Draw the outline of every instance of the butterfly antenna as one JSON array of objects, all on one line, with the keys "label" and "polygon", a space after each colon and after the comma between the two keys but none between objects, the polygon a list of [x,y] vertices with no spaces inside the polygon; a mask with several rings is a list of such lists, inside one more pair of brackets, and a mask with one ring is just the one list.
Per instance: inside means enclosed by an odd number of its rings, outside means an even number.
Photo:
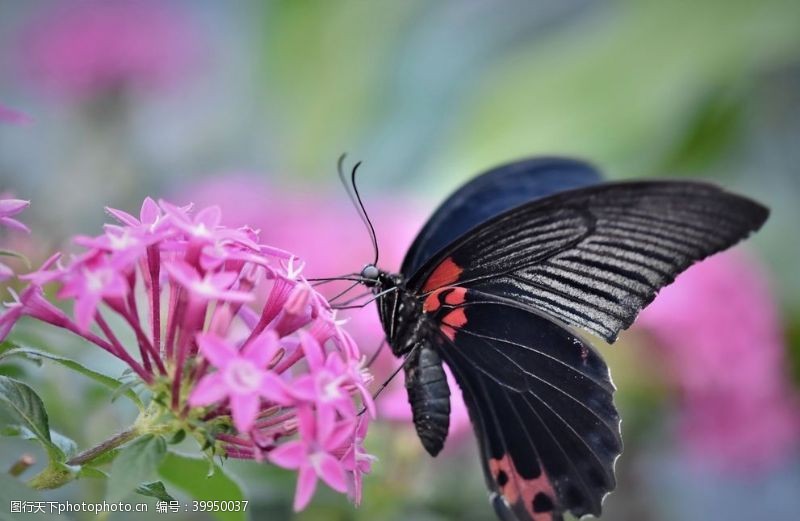
[{"label": "butterfly antenna", "polygon": [[349,186],[345,178],[343,168],[343,164],[347,154],[342,154],[337,163],[337,172],[340,180],[347,194],[364,224],[367,229],[373,247],[374,255],[373,265],[377,264],[379,256],[377,241],[374,228],[367,214],[359,193],[355,182],[356,174],[361,162],[356,163],[352,170],[350,183]]},{"label": "butterfly antenna", "polygon": [[379,258],[379,250],[375,230],[366,210],[356,184],[356,177],[358,169],[363,162],[359,161],[354,166],[351,173],[351,184],[359,207],[361,212],[362,218],[366,225],[371,239],[374,253],[374,259],[372,263],[373,265],[377,265]]}]

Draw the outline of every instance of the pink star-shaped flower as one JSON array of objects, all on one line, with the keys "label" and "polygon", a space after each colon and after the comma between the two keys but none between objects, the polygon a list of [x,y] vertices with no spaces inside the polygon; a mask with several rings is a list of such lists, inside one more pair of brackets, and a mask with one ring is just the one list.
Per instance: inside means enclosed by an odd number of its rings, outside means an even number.
[{"label": "pink star-shaped flower", "polygon": [[16,215],[29,206],[30,202],[25,200],[13,199],[0,199],[0,225],[19,230],[27,233],[31,232],[26,225],[17,220],[12,218],[12,216]]},{"label": "pink star-shaped flower", "polygon": [[299,473],[293,508],[297,511],[302,510],[308,503],[315,492],[318,479],[321,479],[333,489],[342,493],[347,493],[347,480],[343,463],[333,454],[347,444],[353,433],[352,421],[335,421],[335,415],[332,409],[324,409],[314,412],[309,407],[299,407],[298,412],[298,439],[282,444],[269,454],[270,461],[279,466],[290,469],[298,469]]},{"label": "pink star-shaped flower", "polygon": [[81,330],[87,330],[93,321],[99,303],[105,299],[119,299],[125,297],[129,289],[124,271],[121,266],[113,262],[98,252],[93,252],[83,261],[83,265],[79,269],[73,270],[58,293],[59,298],[75,298],[75,321]]},{"label": "pink star-shaped flower", "polygon": [[225,340],[213,334],[199,334],[197,340],[201,353],[218,370],[203,377],[198,383],[189,397],[189,405],[194,406],[207,406],[228,398],[235,427],[241,432],[247,432],[253,427],[260,408],[262,398],[278,404],[287,405],[291,403],[284,381],[275,373],[266,369],[267,364],[277,355],[282,347],[275,332],[266,332],[252,341],[240,350]]},{"label": "pink star-shaped flower", "polygon": [[375,409],[372,398],[366,387],[357,362],[352,360],[345,361],[339,353],[335,351],[329,352],[326,357],[321,346],[312,335],[300,330],[300,342],[309,367],[309,373],[298,377],[294,382],[290,392],[299,400],[316,403],[319,408],[332,407],[344,417],[351,418],[355,416],[356,410],[351,391],[353,387],[357,389],[369,411],[374,416]]},{"label": "pink star-shaped flower", "polygon": [[188,290],[191,295],[201,301],[208,301],[214,299],[235,302],[249,302],[255,297],[250,293],[230,289],[239,276],[236,272],[223,272],[209,273],[201,277],[197,270],[187,263],[182,261],[176,261],[165,265],[171,277]]},{"label": "pink star-shaped flower", "polygon": [[369,418],[363,415],[358,418],[355,432],[352,444],[347,450],[342,458],[343,468],[351,474],[352,480],[352,488],[350,495],[355,505],[359,505],[361,501],[362,478],[364,474],[368,474],[371,470],[372,462],[376,460],[375,456],[369,454],[364,450],[363,443],[366,436],[369,422]]}]

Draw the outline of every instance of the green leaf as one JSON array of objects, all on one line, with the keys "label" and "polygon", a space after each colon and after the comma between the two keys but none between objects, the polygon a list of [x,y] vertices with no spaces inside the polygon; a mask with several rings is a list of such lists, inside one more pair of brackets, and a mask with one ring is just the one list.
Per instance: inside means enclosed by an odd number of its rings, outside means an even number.
[{"label": "green leaf", "polygon": [[141,483],[152,479],[160,463],[166,452],[166,443],[161,436],[146,435],[135,440],[128,445],[122,448],[112,464],[106,497],[106,501],[113,502],[120,501],[136,489]]},{"label": "green leaf", "polygon": [[182,429],[178,431],[168,440],[169,444],[173,445],[181,443],[186,437],[186,430]]},{"label": "green leaf", "polygon": [[[62,451],[67,458],[73,455],[77,452],[77,445],[75,441],[54,430],[50,430],[50,439],[52,443]],[[22,425],[9,425],[0,430],[0,435],[18,437],[29,440],[37,440],[40,438],[32,430]]]},{"label": "green leaf", "polygon": [[95,467],[85,465],[81,467],[77,475],[82,478],[101,479],[108,479],[109,475],[104,471]]},{"label": "green leaf", "polygon": [[120,385],[113,392],[110,399],[112,403],[123,394],[128,395],[127,393],[132,393],[138,401],[139,399],[134,390],[134,388],[142,382],[131,380],[126,382],[120,382]]},{"label": "green leaf", "polygon": [[[56,520],[58,516],[47,513],[11,513],[11,501],[25,501],[30,502],[45,501],[45,499],[36,491],[27,486],[19,480],[4,473],[0,473],[0,521],[21,521]],[[48,511],[47,505],[44,511]]]},{"label": "green leaf", "polygon": [[77,445],[75,441],[56,431],[52,430],[51,429],[50,434],[52,442],[64,453],[67,458],[71,457],[77,453]]},{"label": "green leaf", "polygon": [[[165,481],[178,488],[197,500],[211,500],[230,501],[243,500],[244,496],[239,484],[221,469],[215,466],[215,471],[212,476],[207,476],[209,465],[208,459],[190,457],[169,451],[158,469],[159,474]],[[213,512],[212,514],[222,521],[242,521],[247,519],[245,512]]]},{"label": "green leaf", "polygon": [[140,410],[144,407],[140,399],[136,393],[127,386],[118,380],[109,376],[90,369],[76,361],[40,350],[27,347],[21,347],[7,341],[0,344],[0,360],[14,356],[19,356],[40,364],[42,359],[50,360],[81,374],[106,387],[116,392],[118,391],[133,401]]},{"label": "green leaf", "polygon": [[47,452],[51,461],[63,462],[66,458],[63,450],[53,442],[50,434],[48,418],[41,398],[26,384],[4,376],[0,376],[0,402],[5,404],[31,433],[32,437],[39,440]]},{"label": "green leaf", "polygon": [[135,490],[138,494],[149,497],[153,497],[162,501],[170,502],[175,500],[166,490],[166,489],[162,481],[155,481],[147,483],[143,483]]},{"label": "green leaf", "polygon": [[26,266],[27,268],[31,268],[31,263],[29,259],[24,255],[18,252],[12,251],[10,250],[0,249],[0,256],[7,257],[15,258],[22,261]]}]

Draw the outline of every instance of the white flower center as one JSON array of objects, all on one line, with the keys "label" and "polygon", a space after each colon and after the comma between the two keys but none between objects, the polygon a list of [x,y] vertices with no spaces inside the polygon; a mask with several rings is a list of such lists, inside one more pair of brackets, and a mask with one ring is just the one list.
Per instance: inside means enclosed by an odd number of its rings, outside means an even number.
[{"label": "white flower center", "polygon": [[211,234],[209,230],[204,223],[196,223],[192,228],[192,234],[196,237],[209,237]]},{"label": "white flower center", "polygon": [[111,271],[108,269],[101,269],[94,271],[85,271],[86,282],[86,286],[89,291],[93,293],[100,293],[107,284],[108,284],[112,277]]},{"label": "white flower center", "polygon": [[127,230],[119,235],[110,235],[110,242],[112,249],[122,250],[135,243],[129,232]]},{"label": "white flower center", "polygon": [[228,365],[226,373],[226,381],[230,387],[235,392],[243,393],[256,391],[261,384],[262,378],[261,372],[254,364],[247,360],[234,360]]}]

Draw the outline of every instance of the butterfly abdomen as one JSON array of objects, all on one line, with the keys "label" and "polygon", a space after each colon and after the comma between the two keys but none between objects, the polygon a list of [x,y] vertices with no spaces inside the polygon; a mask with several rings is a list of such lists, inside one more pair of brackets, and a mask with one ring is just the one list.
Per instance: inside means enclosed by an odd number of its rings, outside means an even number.
[{"label": "butterfly abdomen", "polygon": [[434,348],[426,344],[421,344],[413,353],[406,363],[405,368],[405,383],[417,433],[423,445],[428,453],[435,457],[441,450],[448,432],[450,411],[449,388],[440,357]]}]

